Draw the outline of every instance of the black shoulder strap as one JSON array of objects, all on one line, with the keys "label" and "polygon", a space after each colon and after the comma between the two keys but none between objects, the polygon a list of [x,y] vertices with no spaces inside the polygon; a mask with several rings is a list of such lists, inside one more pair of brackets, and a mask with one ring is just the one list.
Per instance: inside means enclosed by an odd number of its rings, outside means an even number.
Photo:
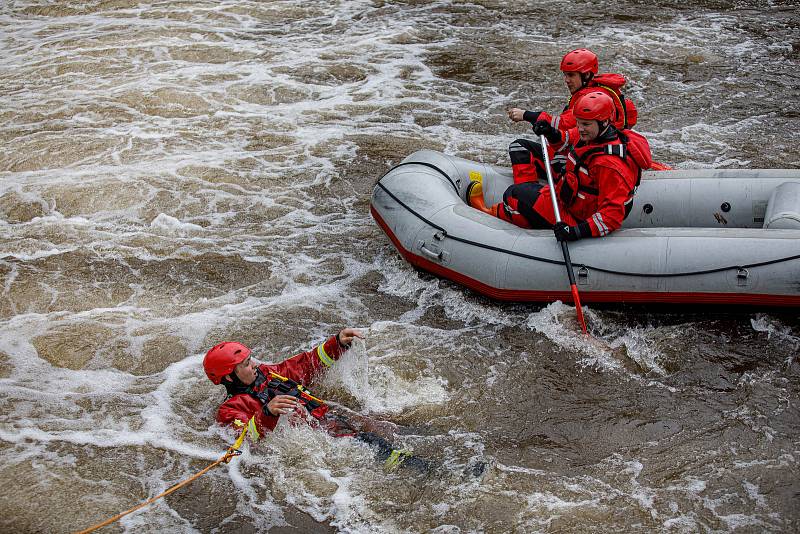
[{"label": "black shoulder strap", "polygon": [[[575,161],[575,171],[577,176],[581,167],[589,169],[585,161],[589,156],[596,154],[603,154],[616,156],[625,161],[627,154],[627,145],[629,141],[628,137],[622,132],[618,131],[617,133],[620,140],[620,144],[608,144],[587,149],[583,154],[583,158],[579,157],[574,146],[570,146],[570,152]],[[595,195],[599,195],[599,190],[579,184],[578,189]],[[634,193],[641,180],[641,169],[639,169],[636,184],[633,189]]]},{"label": "black shoulder strap", "polygon": [[623,129],[628,129],[629,127],[628,118],[628,114],[625,95],[621,91],[619,94],[623,115],[624,120]]},{"label": "black shoulder strap", "polygon": [[265,407],[274,395],[270,395],[269,387],[262,388],[261,386],[267,381],[267,377],[262,373],[260,369],[256,369],[256,380],[243,392],[248,394],[260,401],[261,401]]},{"label": "black shoulder strap", "polygon": [[614,155],[624,160],[627,154],[625,142],[620,144],[612,145],[605,145],[603,152],[609,155]]},{"label": "black shoulder strap", "polygon": [[569,147],[571,153],[576,162],[576,171],[582,167],[588,169],[588,167],[585,162],[588,158],[590,156],[603,153],[603,154],[614,155],[624,159],[626,152],[623,144],[618,145],[606,145],[595,147],[588,149],[583,153],[583,157],[579,157],[573,146]]}]

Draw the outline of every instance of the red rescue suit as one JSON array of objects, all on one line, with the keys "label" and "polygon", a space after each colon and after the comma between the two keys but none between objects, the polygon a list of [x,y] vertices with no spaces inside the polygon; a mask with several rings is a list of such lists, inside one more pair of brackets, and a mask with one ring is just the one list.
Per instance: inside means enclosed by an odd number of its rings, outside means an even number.
[{"label": "red rescue suit", "polygon": [[580,89],[571,95],[569,102],[562,113],[551,120],[551,125],[563,132],[574,128],[577,124],[572,110],[581,97],[590,92],[600,90],[608,94],[614,103],[616,111],[616,116],[611,123],[619,130],[634,128],[638,118],[638,111],[633,102],[622,94],[621,89],[626,83],[625,78],[619,74],[608,73],[596,75]]},{"label": "red rescue suit", "polygon": [[[278,364],[260,364],[259,369],[266,377],[270,377],[270,373],[277,374],[304,385],[310,384],[314,377],[340,357],[345,348],[340,345],[336,336],[331,336],[326,342],[311,350],[296,355]],[[279,417],[268,414],[263,403],[256,397],[248,393],[243,392],[231,395],[219,408],[217,414],[217,421],[223,425],[233,425],[239,428],[247,423],[254,416],[258,431],[273,430],[278,423]],[[267,388],[268,380],[259,387],[260,392]]]},{"label": "red rescue suit", "polygon": [[[529,121],[532,125],[541,120],[546,121],[562,132],[563,144],[549,145],[549,157],[557,166],[560,162],[559,152],[567,148],[571,138],[567,132],[577,126],[572,110],[582,96],[590,92],[600,90],[610,95],[615,106],[616,115],[612,123],[618,130],[631,129],[637,122],[638,112],[633,102],[621,93],[621,88],[627,82],[621,74],[601,74],[595,76],[571,96],[562,113],[554,117],[546,112],[525,112],[524,120]],[[541,147],[538,142],[524,139],[516,139],[509,147],[509,152],[515,184],[547,179]]]},{"label": "red rescue suit", "polygon": [[[602,237],[619,228],[630,209],[634,193],[639,181],[642,169],[650,168],[651,156],[648,142],[643,136],[629,130],[618,132],[611,126],[605,133],[590,143],[579,142],[569,147],[565,173],[556,185],[556,193],[562,220],[570,226],[587,223],[593,237]],[[548,186],[535,183],[514,184],[504,193],[504,203],[496,209],[498,217],[525,228],[549,228],[556,223]],[[579,139],[577,127],[566,134],[569,139]]]},{"label": "red rescue suit", "polygon": [[[332,336],[324,343],[309,351],[298,354],[278,364],[260,364],[255,383],[248,386],[227,384],[226,388],[230,393],[228,399],[218,408],[217,421],[223,425],[231,425],[241,430],[253,418],[259,433],[274,429],[280,417],[270,414],[261,399],[273,398],[273,394],[284,394],[281,388],[275,384],[282,382],[297,395],[298,385],[303,386],[311,382],[315,376],[338,360],[346,348],[339,344],[337,336]],[[297,408],[311,415],[314,423],[334,437],[352,437],[365,443],[374,449],[378,459],[385,462],[385,468],[395,469],[401,466],[427,473],[434,465],[431,461],[415,456],[408,450],[394,447],[387,439],[363,426],[353,425],[352,421],[328,409],[328,405],[312,396],[317,403],[305,403],[305,398],[297,399],[305,408]],[[309,394],[303,387],[301,398]]]}]

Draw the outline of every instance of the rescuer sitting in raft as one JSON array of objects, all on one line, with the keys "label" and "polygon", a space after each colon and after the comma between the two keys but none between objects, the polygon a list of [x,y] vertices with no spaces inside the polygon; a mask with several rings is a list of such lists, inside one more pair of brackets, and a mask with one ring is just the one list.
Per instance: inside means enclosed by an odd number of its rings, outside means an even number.
[{"label": "rescuer sitting in raft", "polygon": [[338,360],[356,337],[363,338],[363,334],[354,328],[346,328],[313,349],[296,355],[278,364],[260,364],[251,357],[251,349],[239,342],[222,342],[210,349],[204,357],[203,366],[207,376],[215,384],[224,384],[228,396],[218,410],[216,418],[221,425],[231,425],[242,432],[246,427],[254,427],[259,434],[274,429],[281,415],[288,415],[297,410],[306,410],[312,419],[312,424],[316,424],[334,437],[353,437],[365,442],[374,448],[379,459],[385,461],[387,467],[395,468],[401,465],[425,471],[431,466],[430,462],[414,456],[404,449],[394,449],[387,440],[373,432],[362,431],[364,427],[371,426],[367,420],[361,422],[363,428],[356,428],[350,419],[329,412],[329,405],[324,401],[313,396],[305,387],[314,377]]},{"label": "rescuer sitting in raft", "polygon": [[[576,126],[574,111],[575,106],[582,96],[594,91],[600,91],[611,97],[614,110],[611,121],[617,130],[631,129],[637,122],[638,112],[633,102],[622,94],[621,90],[627,80],[620,74],[610,73],[598,74],[599,68],[598,57],[585,47],[568,52],[562,59],[560,66],[567,87],[571,95],[561,114],[554,117],[543,111],[531,111],[518,108],[513,108],[508,111],[508,116],[513,122],[528,121],[532,126],[541,121],[545,121],[563,133]],[[541,146],[538,142],[525,139],[517,139],[509,145],[509,152],[515,184],[529,181],[546,180]],[[560,171],[563,167],[564,159],[556,155],[553,164]],[[550,152],[551,159],[559,147],[553,145]]]},{"label": "rescuer sitting in raft", "polygon": [[485,206],[481,182],[471,182],[467,191],[468,201],[471,206],[522,227],[538,229],[553,228],[558,241],[573,241],[588,237],[602,237],[619,228],[631,209],[635,192],[641,177],[641,171],[651,166],[651,154],[648,142],[643,136],[630,130],[618,130],[613,124],[615,109],[613,99],[604,92],[596,91],[585,94],[572,109],[577,122],[577,127],[563,133],[544,120],[534,124],[534,133],[544,136],[551,143],[565,147],[561,151],[566,157],[566,167],[555,186],[562,222],[556,224],[548,186],[535,182],[514,183],[504,192],[503,202],[490,207]]}]

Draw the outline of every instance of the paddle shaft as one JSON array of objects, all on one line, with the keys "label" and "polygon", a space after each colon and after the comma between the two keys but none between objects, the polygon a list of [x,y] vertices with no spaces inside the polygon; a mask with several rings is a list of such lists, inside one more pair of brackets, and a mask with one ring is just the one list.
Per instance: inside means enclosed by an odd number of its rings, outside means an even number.
[{"label": "paddle shaft", "polygon": [[[582,329],[583,333],[587,335],[587,330],[578,291],[572,266],[567,243],[566,241],[560,241],[571,290],[576,309],[577,316]],[[544,135],[540,135],[540,139],[550,195],[555,217],[557,222],[561,222],[561,218],[555,191],[554,182],[549,157],[548,143]]]}]

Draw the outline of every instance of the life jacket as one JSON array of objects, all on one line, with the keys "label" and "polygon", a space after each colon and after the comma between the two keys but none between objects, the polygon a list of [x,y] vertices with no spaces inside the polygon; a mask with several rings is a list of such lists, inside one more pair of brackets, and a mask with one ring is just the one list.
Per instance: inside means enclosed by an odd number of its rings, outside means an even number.
[{"label": "life jacket", "polygon": [[311,416],[317,419],[322,419],[328,411],[328,406],[325,401],[313,396],[302,384],[273,372],[269,373],[269,379],[257,368],[255,381],[242,392],[253,396],[263,404],[265,410],[268,403],[277,395],[289,395],[294,397],[304,406]]},{"label": "life jacket", "polygon": [[571,110],[582,96],[590,92],[600,89],[610,95],[616,108],[616,116],[612,123],[618,130],[634,128],[638,118],[638,111],[634,103],[620,91],[626,82],[625,78],[619,74],[608,73],[595,76],[583,87],[571,95],[570,99],[561,114],[552,120],[551,124],[558,129],[567,130],[575,126],[576,122]]},{"label": "life jacket", "polygon": [[633,207],[633,198],[641,180],[642,170],[651,167],[652,159],[649,144],[644,136],[630,130],[618,131],[612,125],[601,137],[588,144],[581,141],[569,147],[564,177],[560,182],[559,197],[572,214],[581,219],[585,219],[598,210],[599,185],[596,177],[590,171],[590,167],[601,166],[608,167],[618,172],[629,181],[630,188],[623,200],[625,210],[623,219],[627,217]]}]

